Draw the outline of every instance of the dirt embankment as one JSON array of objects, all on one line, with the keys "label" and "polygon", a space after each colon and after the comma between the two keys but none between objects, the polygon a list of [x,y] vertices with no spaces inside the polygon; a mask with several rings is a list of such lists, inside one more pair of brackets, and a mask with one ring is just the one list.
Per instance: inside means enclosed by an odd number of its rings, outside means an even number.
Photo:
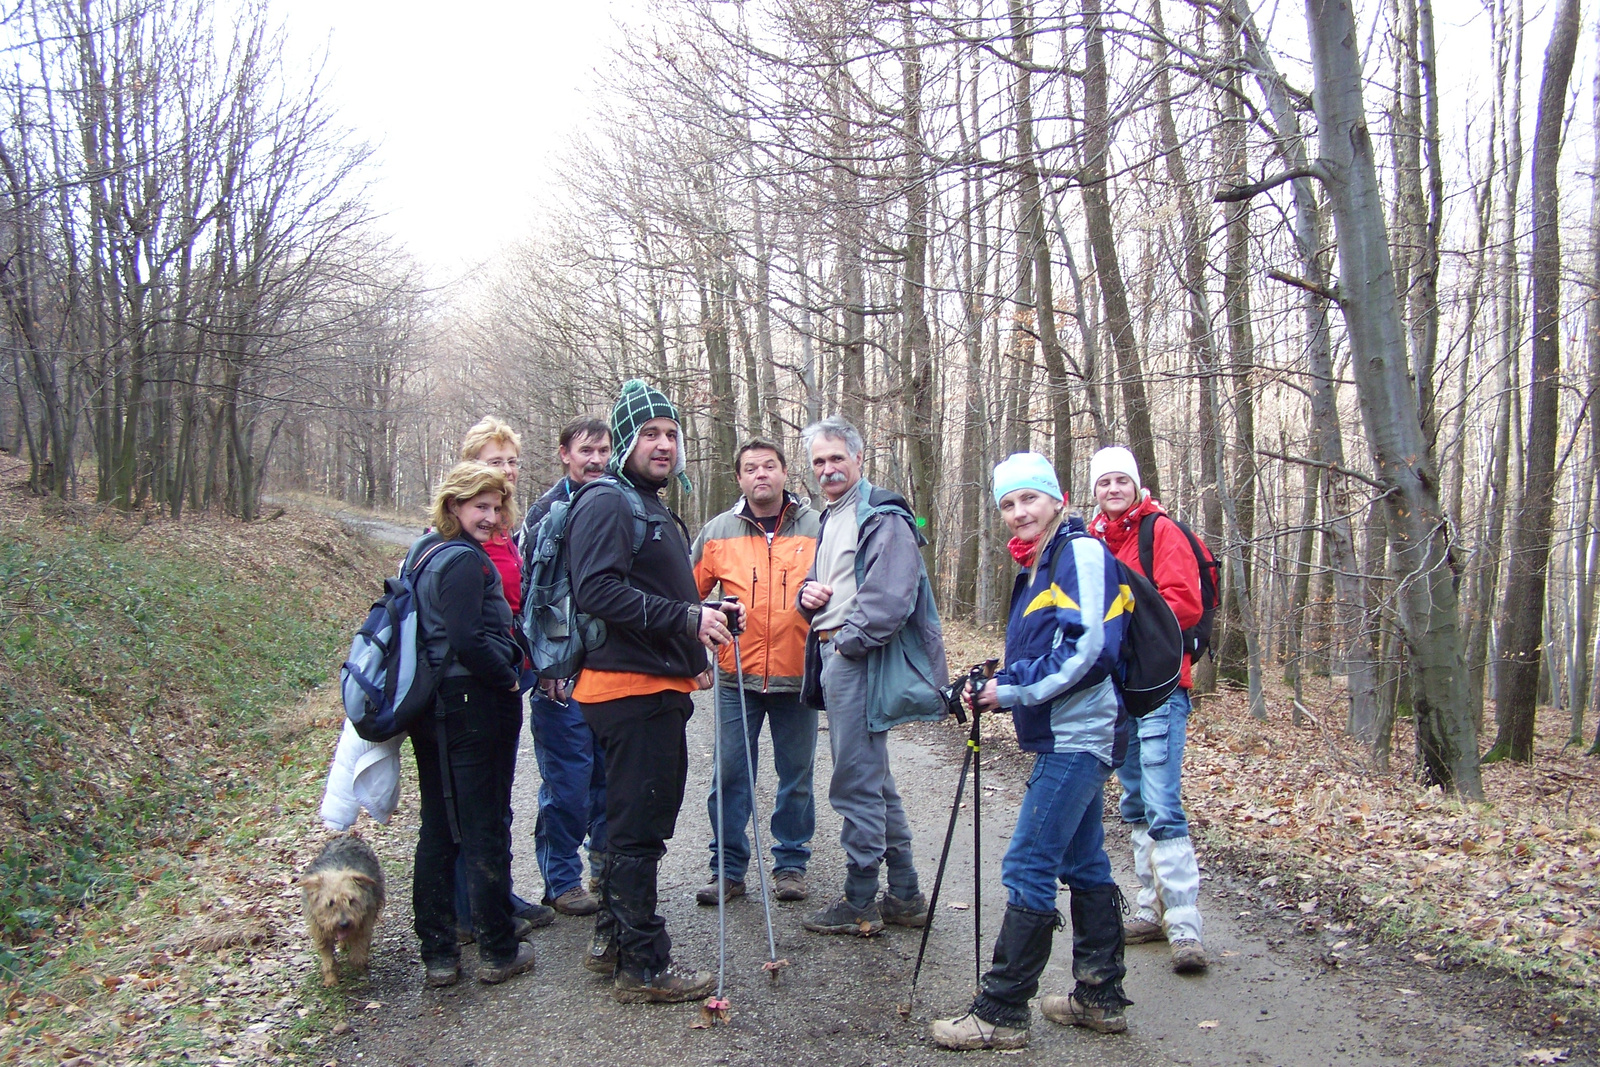
[{"label": "dirt embankment", "polygon": [[294,900],[283,897],[299,853],[272,851],[277,835],[297,840],[310,829],[301,818],[306,778],[319,779],[329,751],[326,707],[311,716],[292,711],[304,691],[326,682],[392,555],[337,521],[294,508],[254,525],[201,515],[180,522],[28,496],[13,467],[0,475],[0,777],[0,1062],[99,1056],[110,1062],[157,1062],[186,1048],[219,1048],[204,1032],[233,1024],[235,1002],[222,997],[256,969],[260,958],[237,953],[290,937]]}]

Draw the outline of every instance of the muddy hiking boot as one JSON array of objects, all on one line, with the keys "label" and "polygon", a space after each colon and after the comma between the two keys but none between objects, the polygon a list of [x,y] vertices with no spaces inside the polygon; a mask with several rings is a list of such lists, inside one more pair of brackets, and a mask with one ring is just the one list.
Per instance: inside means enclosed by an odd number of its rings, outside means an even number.
[{"label": "muddy hiking boot", "polygon": [[1102,1033],[1125,1033],[1127,1024],[1123,1005],[1096,1007],[1083,1004],[1074,996],[1051,995],[1041,999],[1040,1008],[1046,1018],[1058,1024],[1084,1027]]},{"label": "muddy hiking boot", "polygon": [[930,1024],[930,1034],[934,1042],[942,1048],[957,1050],[993,1049],[997,1050],[1018,1049],[1028,1044],[1028,1030],[996,1025],[985,1021],[970,1011],[964,1015],[948,1020],[937,1020]]},{"label": "muddy hiking boot", "polygon": [[715,977],[709,972],[697,972],[670,962],[667,967],[657,972],[647,980],[628,969],[618,971],[614,982],[613,997],[619,1003],[676,1003],[705,998],[715,989]]},{"label": "muddy hiking boot", "polygon": [[773,872],[773,886],[775,900],[790,902],[807,900],[809,893],[804,872],[796,869],[781,869]]},{"label": "muddy hiking boot", "polygon": [[884,923],[916,928],[926,927],[928,919],[927,897],[919,891],[910,898],[902,898],[886,890],[878,903]]},{"label": "muddy hiking boot", "polygon": [[845,896],[841,896],[830,906],[807,916],[801,923],[805,929],[814,932],[828,934],[851,934],[864,937],[871,936],[883,930],[884,922],[877,900],[869,901],[863,908],[852,905]]},{"label": "muddy hiking boot", "polygon": [[550,907],[543,904],[526,903],[514,910],[513,915],[514,921],[527,924],[526,929],[531,930],[545,927],[553,924],[556,917],[556,911]]},{"label": "muddy hiking boot", "polygon": [[509,961],[504,963],[484,966],[480,965],[477,976],[479,982],[485,984],[498,984],[518,975],[534,970],[536,953],[533,945],[525,942],[519,942],[516,955]]},{"label": "muddy hiking boot", "polygon": [[[526,910],[513,916],[513,935],[519,941],[527,940],[538,928],[550,925],[554,920],[555,913],[550,909],[532,905],[543,912],[543,916],[529,917]],[[474,929],[468,926],[457,926],[458,942],[463,945],[475,943],[476,937]]]},{"label": "muddy hiking boot", "polygon": [[440,988],[454,985],[459,981],[461,973],[459,960],[454,959],[425,962],[425,986],[432,988]]},{"label": "muddy hiking boot", "polygon": [[1184,938],[1173,940],[1170,946],[1172,969],[1179,974],[1191,974],[1202,973],[1208,969],[1209,962],[1202,943],[1197,940]]},{"label": "muddy hiking boot", "polygon": [[600,911],[600,902],[580,884],[556,897],[545,897],[545,904],[556,913],[569,916],[588,916]]},{"label": "muddy hiking boot", "polygon": [[[1054,932],[1064,923],[1057,910],[1040,911],[1009,905],[1006,909],[994,946],[991,965],[980,981],[980,990],[969,1008],[969,1015],[990,1027],[1007,1030],[1016,1043],[950,1047],[1022,1047],[1032,1018],[1028,1003],[1037,993],[1039,981],[1052,952]],[[974,1024],[962,1024],[960,1019],[950,1021],[971,1038]]]},{"label": "muddy hiking boot", "polygon": [[1124,922],[1124,938],[1126,944],[1140,944],[1166,940],[1166,934],[1159,921],[1144,918],[1137,915]]},{"label": "muddy hiking boot", "polygon": [[746,896],[745,881],[728,878],[719,880],[714,878],[711,882],[696,892],[696,902],[702,906],[714,906],[718,904],[720,884],[723,899],[729,901]]},{"label": "muddy hiking boot", "polygon": [[1114,885],[1071,889],[1070,903],[1073,931],[1073,974],[1077,982],[1071,996],[1043,998],[1041,1008],[1050,1020],[1066,1025],[1082,1026],[1103,1033],[1119,1033],[1127,1029],[1124,1008],[1134,1003],[1123,994],[1122,981],[1125,976],[1121,891]]}]

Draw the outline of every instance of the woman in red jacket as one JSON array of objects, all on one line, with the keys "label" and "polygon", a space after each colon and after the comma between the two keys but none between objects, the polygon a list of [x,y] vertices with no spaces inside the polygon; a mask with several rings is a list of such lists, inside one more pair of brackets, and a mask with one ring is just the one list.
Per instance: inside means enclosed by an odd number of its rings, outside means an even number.
[{"label": "woman in red jacket", "polygon": [[[1175,972],[1199,973],[1208,967],[1202,939],[1202,923],[1197,904],[1199,881],[1197,864],[1181,799],[1182,761],[1190,706],[1191,662],[1185,654],[1179,687],[1164,705],[1139,720],[1118,776],[1123,787],[1120,809],[1123,821],[1131,825],[1136,874],[1141,883],[1136,914],[1124,925],[1127,943],[1167,939]],[[1166,515],[1165,509],[1142,488],[1137,462],[1128,448],[1112,447],[1099,450],[1091,460],[1090,477],[1097,510],[1088,526],[1091,533],[1102,540],[1118,559],[1142,574],[1137,541],[1141,520],[1154,513],[1151,579],[1184,630],[1196,625],[1203,616],[1199,564],[1185,534]]]}]

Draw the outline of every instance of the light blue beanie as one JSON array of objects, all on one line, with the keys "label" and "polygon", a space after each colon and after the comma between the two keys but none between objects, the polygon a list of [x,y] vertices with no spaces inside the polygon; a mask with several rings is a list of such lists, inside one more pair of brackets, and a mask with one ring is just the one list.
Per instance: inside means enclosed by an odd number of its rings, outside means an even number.
[{"label": "light blue beanie", "polygon": [[994,468],[993,477],[995,502],[997,507],[1006,495],[1019,489],[1030,488],[1037,490],[1059,501],[1065,502],[1065,498],[1052,465],[1045,457],[1037,453],[1026,452],[1013,454]]}]

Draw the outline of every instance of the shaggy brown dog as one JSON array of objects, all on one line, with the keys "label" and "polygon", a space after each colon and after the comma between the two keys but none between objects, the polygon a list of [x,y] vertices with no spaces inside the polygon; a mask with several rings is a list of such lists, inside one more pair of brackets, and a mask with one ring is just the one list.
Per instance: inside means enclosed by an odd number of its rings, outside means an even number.
[{"label": "shaggy brown dog", "polygon": [[337,945],[344,945],[348,961],[360,974],[367,972],[373,931],[385,902],[385,882],[381,865],[371,847],[352,833],[332,838],[300,879],[303,895],[303,907],[309,931],[320,957],[322,979],[325,986],[337,985],[335,952]]}]

